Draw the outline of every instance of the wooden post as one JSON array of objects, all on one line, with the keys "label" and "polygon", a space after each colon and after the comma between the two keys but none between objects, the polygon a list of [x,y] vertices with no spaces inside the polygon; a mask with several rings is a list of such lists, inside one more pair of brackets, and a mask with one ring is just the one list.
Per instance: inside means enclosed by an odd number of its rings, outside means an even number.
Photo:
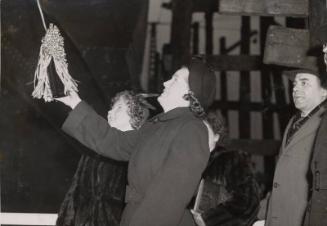
[{"label": "wooden post", "polygon": [[278,70],[275,68],[272,72],[272,78],[274,86],[274,89],[276,98],[276,102],[279,107],[280,105],[280,109],[278,110],[277,111],[279,124],[280,126],[280,134],[283,134],[285,128],[289,119],[288,114],[289,116],[288,111],[290,109],[283,107],[286,106],[285,91],[286,88],[284,87],[282,77],[282,70]]},{"label": "wooden post", "polygon": [[193,7],[193,0],[173,0],[172,8],[172,12],[173,16],[172,17],[171,38],[170,43],[171,41],[172,59],[172,67],[173,71],[179,68],[182,64],[186,62],[190,56],[190,44],[191,26]]},{"label": "wooden post", "polygon": [[212,21],[213,17],[213,13],[212,11],[209,11],[205,12],[205,17],[206,35],[206,54],[208,55],[213,53],[213,23]]},{"label": "wooden post", "polygon": [[[220,74],[220,78],[221,100],[222,102],[226,102],[227,100],[227,78],[226,71],[221,71]],[[221,55],[225,55],[226,53],[226,39],[227,38],[224,37],[220,38],[220,51]],[[222,109],[221,111],[222,115],[225,117],[227,124],[228,122],[228,110]]]},{"label": "wooden post", "polygon": [[[262,66],[261,75],[261,86],[263,98],[263,101],[265,106],[269,106],[271,103],[270,99],[271,97],[271,72],[268,65],[264,65]],[[262,57],[264,55],[265,43],[267,31],[270,25],[274,24],[274,20],[273,17],[264,17],[260,18],[260,49]],[[263,112],[263,138],[270,139],[274,138],[273,137],[273,125],[272,127],[273,118],[271,112],[267,111]]]},{"label": "wooden post", "polygon": [[192,44],[192,54],[197,55],[199,52],[199,24],[200,23],[197,22],[193,23],[192,28],[193,33]]},{"label": "wooden post", "polygon": [[[268,65],[263,65],[261,72],[261,84],[262,96],[263,102],[265,106],[269,106],[271,103],[270,99],[271,97],[271,72]],[[263,139],[274,139],[273,126],[273,114],[269,111],[263,110],[262,114],[263,124],[262,122],[263,128]],[[260,19],[260,47],[261,55],[264,56],[265,43],[267,32],[270,25],[274,24],[274,20],[273,17],[264,17]],[[275,164],[274,157],[264,157],[264,171],[267,179],[265,184],[268,191],[272,187],[272,179],[274,174]]]},{"label": "wooden post", "polygon": [[310,46],[313,47],[319,47],[321,44],[317,38],[317,29],[322,25],[327,23],[327,5],[326,0],[309,0],[309,22],[310,42]]},{"label": "wooden post", "polygon": [[[250,72],[248,71],[241,71],[240,74],[240,103],[239,120],[239,124],[240,138],[250,138],[250,115],[249,111],[245,110],[250,101]],[[241,54],[250,54],[250,17],[248,16],[242,16],[241,39],[241,43],[240,50]]]}]

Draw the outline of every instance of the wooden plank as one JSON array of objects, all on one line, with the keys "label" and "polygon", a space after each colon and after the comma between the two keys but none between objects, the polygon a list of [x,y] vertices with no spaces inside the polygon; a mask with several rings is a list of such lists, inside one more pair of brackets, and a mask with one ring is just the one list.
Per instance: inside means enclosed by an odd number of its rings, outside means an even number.
[{"label": "wooden plank", "polygon": [[213,67],[214,70],[219,71],[246,71],[259,70],[262,64],[262,59],[260,56],[252,55],[253,56],[247,55],[210,55],[212,56],[207,56],[207,60],[209,64]]},{"label": "wooden plank", "polygon": [[302,17],[308,17],[308,0],[219,0],[218,12],[221,13],[229,14],[246,15],[274,16]]},{"label": "wooden plank", "polygon": [[297,29],[278,26],[273,25],[269,27],[267,34],[263,63],[268,64],[274,64],[283,66],[294,67],[303,67],[303,65],[312,64],[312,60],[311,57],[306,57],[309,49],[309,31],[305,29]]},{"label": "wooden plank", "polygon": [[230,143],[227,145],[227,149],[234,150],[241,150],[255,155],[272,156],[278,154],[279,149],[281,142],[282,141],[270,139],[259,140],[247,139],[232,139]]}]

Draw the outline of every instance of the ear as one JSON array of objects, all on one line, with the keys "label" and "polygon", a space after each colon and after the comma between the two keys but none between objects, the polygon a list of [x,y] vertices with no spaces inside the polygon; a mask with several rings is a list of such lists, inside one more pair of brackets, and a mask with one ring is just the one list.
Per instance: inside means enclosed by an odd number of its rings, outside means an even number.
[{"label": "ear", "polygon": [[321,93],[322,97],[324,97],[325,100],[327,97],[327,90],[325,88],[321,88]]}]

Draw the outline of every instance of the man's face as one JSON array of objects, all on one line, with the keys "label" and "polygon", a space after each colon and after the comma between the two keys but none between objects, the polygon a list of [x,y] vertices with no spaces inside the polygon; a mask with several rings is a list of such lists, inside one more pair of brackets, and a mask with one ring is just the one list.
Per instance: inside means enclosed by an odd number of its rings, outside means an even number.
[{"label": "man's face", "polygon": [[293,84],[293,100],[296,108],[300,110],[304,115],[307,115],[311,111],[323,101],[326,95],[326,91],[325,89],[321,87],[319,78],[316,77],[316,76],[309,73],[298,73],[295,78]]},{"label": "man's face", "polygon": [[169,106],[174,105],[174,102],[177,102],[184,98],[183,97],[183,96],[188,93],[189,89],[188,81],[189,71],[186,67],[183,67],[175,72],[171,79],[163,83],[164,87],[162,94],[158,97],[158,101],[165,110],[165,106]]},{"label": "man's face", "polygon": [[122,131],[126,131],[130,126],[130,115],[128,114],[129,108],[127,104],[125,99],[122,97],[120,97],[113,105],[111,109],[111,110],[108,111],[108,113],[107,117],[109,125]]}]

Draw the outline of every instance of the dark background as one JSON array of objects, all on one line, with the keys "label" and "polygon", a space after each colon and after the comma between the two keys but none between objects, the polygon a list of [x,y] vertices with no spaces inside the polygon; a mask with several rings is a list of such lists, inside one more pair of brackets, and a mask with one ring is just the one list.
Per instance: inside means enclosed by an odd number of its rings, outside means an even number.
[{"label": "dark background", "polygon": [[[32,0],[3,0],[1,4],[1,66],[0,128],[1,178],[1,212],[25,212],[56,213],[71,182],[81,152],[89,152],[85,148],[62,133],[60,127],[69,109],[56,102],[45,104],[43,100],[37,100],[32,98],[34,72],[37,64],[41,40],[45,33],[36,1]],[[126,89],[140,90],[138,77],[141,71],[148,6],[148,0],[130,0],[126,1],[116,0],[45,0],[41,2],[47,25],[51,22],[58,26],[64,38],[69,71],[73,78],[79,81],[79,92],[82,98],[94,106],[99,113],[105,116],[110,104],[110,99],[116,92]]]}]

